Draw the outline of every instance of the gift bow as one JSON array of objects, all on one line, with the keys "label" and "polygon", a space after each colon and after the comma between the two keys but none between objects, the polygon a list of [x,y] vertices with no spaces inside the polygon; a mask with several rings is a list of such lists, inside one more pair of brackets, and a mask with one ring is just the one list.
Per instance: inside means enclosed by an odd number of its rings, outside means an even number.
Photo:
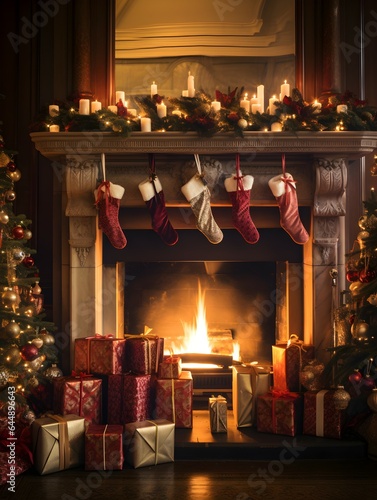
[{"label": "gift bow", "polygon": [[85,338],[89,340],[94,339],[101,339],[103,340],[108,339],[113,339],[114,337],[114,335],[112,334],[108,334],[104,335],[96,333],[94,336],[90,336]]},{"label": "gift bow", "polygon": [[274,389],[271,391],[271,395],[273,398],[288,399],[295,399],[299,397],[299,394],[284,390],[280,390]]}]

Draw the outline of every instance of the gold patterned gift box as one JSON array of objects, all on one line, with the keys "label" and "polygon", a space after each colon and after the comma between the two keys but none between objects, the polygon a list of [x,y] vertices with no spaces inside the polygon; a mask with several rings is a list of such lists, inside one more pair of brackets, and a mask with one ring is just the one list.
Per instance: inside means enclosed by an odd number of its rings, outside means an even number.
[{"label": "gold patterned gift box", "polygon": [[227,433],[227,402],[225,397],[221,396],[213,397],[215,396],[209,398],[209,413],[211,433]]},{"label": "gold patterned gift box", "polygon": [[41,475],[48,474],[80,466],[84,464],[85,426],[85,418],[70,414],[65,416],[57,415],[51,415],[37,419],[32,423],[31,428],[34,463],[35,470]]},{"label": "gold patterned gift box", "polygon": [[146,421],[129,423],[124,426],[124,451],[126,463],[136,468],[156,465],[174,461],[175,424],[165,419],[156,419]]},{"label": "gold patterned gift box", "polygon": [[256,424],[257,412],[257,396],[269,392],[271,383],[271,368],[258,365],[243,366],[241,365],[236,365],[232,367],[233,372],[232,377],[232,403],[235,422],[237,427],[250,427]]}]

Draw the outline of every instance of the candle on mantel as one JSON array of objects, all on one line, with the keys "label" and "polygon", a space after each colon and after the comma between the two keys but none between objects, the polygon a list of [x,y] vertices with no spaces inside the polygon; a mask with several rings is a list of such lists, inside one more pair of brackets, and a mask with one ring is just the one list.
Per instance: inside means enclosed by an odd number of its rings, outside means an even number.
[{"label": "candle on mantel", "polygon": [[192,97],[191,98],[195,96],[195,91],[194,76],[190,74],[192,73],[189,70],[188,77],[188,82],[187,86],[188,90],[188,97]]},{"label": "candle on mantel", "polygon": [[163,118],[166,117],[167,113],[167,108],[163,101],[159,104],[157,104],[157,114],[159,118]]},{"label": "candle on mantel", "polygon": [[248,99],[248,95],[249,94],[245,93],[243,98],[240,102],[240,107],[244,109],[248,114],[250,111],[250,101]]},{"label": "candle on mantel", "polygon": [[109,105],[108,107],[109,111],[113,112],[113,113],[117,114],[117,106],[115,105]]},{"label": "candle on mantel", "polygon": [[275,122],[271,123],[271,131],[276,132],[281,132],[282,130],[282,124],[279,122]]},{"label": "candle on mantel", "polygon": [[215,100],[211,102],[211,107],[214,112],[219,112],[221,108],[221,103],[215,99]]},{"label": "candle on mantel", "polygon": [[141,131],[144,132],[151,132],[151,119],[148,117],[142,117],[141,120]]},{"label": "candle on mantel", "polygon": [[251,112],[254,114],[258,112],[261,113],[261,105],[258,101],[258,103],[255,103],[251,104]]},{"label": "candle on mantel", "polygon": [[263,113],[264,113],[265,109],[264,100],[264,85],[259,85],[257,88],[257,97],[259,102],[261,106],[261,108],[260,112]]},{"label": "candle on mantel", "polygon": [[79,102],[79,114],[84,115],[89,115],[90,104],[90,100],[88,99],[80,99]]},{"label": "candle on mantel", "polygon": [[189,97],[189,93],[188,90],[182,90],[182,97]]},{"label": "candle on mantel", "polygon": [[116,91],[116,103],[120,102],[118,101],[121,100],[124,104],[125,98],[125,92],[123,91]]},{"label": "candle on mantel", "polygon": [[157,90],[157,83],[156,85],[154,81],[153,82],[151,85],[151,98],[158,93]]},{"label": "candle on mantel", "polygon": [[49,129],[51,133],[52,132],[59,132],[60,130],[60,129],[59,125],[50,125]]},{"label": "candle on mantel", "polygon": [[341,105],[337,105],[337,113],[347,113],[348,107],[346,104],[339,104]]},{"label": "candle on mantel", "polygon": [[281,100],[284,99],[285,96],[289,96],[290,94],[290,85],[286,82],[288,81],[284,80],[284,84],[281,85]]},{"label": "candle on mantel", "polygon": [[269,100],[269,114],[271,115],[275,114],[275,113],[277,106],[274,104],[277,100],[276,95],[273,95]]},{"label": "candle on mantel", "polygon": [[59,106],[57,105],[49,105],[49,115],[51,116],[55,116],[59,114]]},{"label": "candle on mantel", "polygon": [[94,113],[102,109],[102,103],[96,100],[91,103],[91,112]]}]

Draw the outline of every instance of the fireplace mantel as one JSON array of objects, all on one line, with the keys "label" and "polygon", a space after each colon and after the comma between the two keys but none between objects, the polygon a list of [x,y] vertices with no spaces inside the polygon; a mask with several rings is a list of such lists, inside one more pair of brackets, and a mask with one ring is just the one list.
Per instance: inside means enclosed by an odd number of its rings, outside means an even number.
[{"label": "fireplace mantel", "polygon": [[177,132],[154,132],[150,133],[134,132],[128,137],[124,137],[108,132],[89,131],[62,133],[38,132],[30,134],[37,150],[44,156],[53,160],[63,159],[68,155],[87,155],[105,153],[111,155],[138,153],[199,154],[254,153],[265,155],[284,153],[306,155],[310,157],[326,156],[348,158],[358,158],[374,152],[377,148],[377,132],[325,132],[246,132],[243,137],[235,137],[233,133],[225,134],[218,134],[211,137],[200,137],[194,132],[181,133]]},{"label": "fireplace mantel", "polygon": [[[104,277],[102,250],[102,233],[98,228],[93,193],[101,173],[101,155],[105,154],[110,176],[117,184],[135,183],[134,159],[144,154],[142,173],[145,177],[145,153],[158,153],[177,156],[199,154],[215,158],[228,155],[234,158],[236,152],[250,159],[252,165],[264,162],[268,167],[258,179],[260,185],[266,185],[267,175],[281,174],[281,154],[286,153],[291,165],[297,167],[293,173],[300,186],[300,190],[310,194],[304,204],[311,206],[310,240],[303,246],[303,269],[304,321],[302,335],[305,341],[321,347],[321,351],[332,345],[332,325],[331,312],[333,292],[329,271],[333,268],[340,268],[339,276],[343,275],[344,256],[347,250],[344,239],[345,202],[348,162],[375,153],[377,149],[377,132],[366,131],[360,132],[245,132],[244,137],[236,137],[232,134],[219,134],[209,138],[200,137],[195,133],[161,132],[144,133],[136,132],[125,138],[108,132],[90,131],[61,133],[37,132],[30,134],[37,150],[52,162],[62,198],[59,207],[61,217],[67,216],[69,221],[68,234],[61,236],[64,257],[62,265],[62,308],[66,313],[66,324],[70,324],[71,360],[73,355],[72,345],[75,338],[101,333],[109,333],[104,326],[104,310],[115,317],[118,311],[117,275]],[[258,205],[277,204],[269,192],[270,202],[263,193],[253,204]],[[106,291],[107,303],[103,305],[103,296]],[[165,175],[173,177],[168,169]],[[114,297],[109,303],[108,296]],[[127,258],[122,254],[120,260]],[[182,199],[182,205],[188,201]]]}]

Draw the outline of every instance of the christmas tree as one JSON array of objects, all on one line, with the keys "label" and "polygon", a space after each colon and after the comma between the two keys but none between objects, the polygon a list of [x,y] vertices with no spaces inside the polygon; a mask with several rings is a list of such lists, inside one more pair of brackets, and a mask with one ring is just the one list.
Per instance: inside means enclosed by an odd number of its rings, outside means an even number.
[{"label": "christmas tree", "polygon": [[373,187],[369,199],[363,202],[364,212],[360,217],[358,223],[360,231],[357,236],[354,246],[347,256],[346,267],[346,279],[350,283],[349,291],[343,293],[343,303],[336,311],[334,320],[337,342],[331,360],[325,370],[327,375],[333,377],[333,382],[350,387],[351,391],[358,394],[370,392],[376,385],[377,375],[377,200]]},{"label": "christmas tree", "polygon": [[58,352],[53,334],[54,324],[45,320],[43,308],[43,298],[39,284],[39,274],[33,256],[36,252],[28,246],[33,234],[30,229],[31,222],[24,214],[16,215],[13,211],[13,204],[16,198],[15,185],[21,178],[21,173],[14,160],[15,152],[7,149],[0,134],[0,409],[6,412],[9,401],[9,390],[15,395],[16,424],[18,418],[23,418],[23,422],[33,420],[36,414],[50,409],[48,401],[51,387],[50,378],[56,376]]}]

